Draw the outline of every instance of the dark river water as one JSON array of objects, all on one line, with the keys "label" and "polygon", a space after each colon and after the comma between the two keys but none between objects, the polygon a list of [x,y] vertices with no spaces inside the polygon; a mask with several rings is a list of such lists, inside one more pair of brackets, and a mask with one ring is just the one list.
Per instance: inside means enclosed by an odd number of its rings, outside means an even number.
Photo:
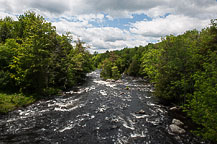
[{"label": "dark river water", "polygon": [[[152,87],[149,85],[144,85],[145,82],[127,77],[118,82],[110,82],[102,81],[99,76],[99,70],[88,74],[87,82],[76,91],[71,91],[62,96],[55,97],[51,99],[39,101],[27,107],[16,110],[6,115],[0,117],[0,144],[15,143],[19,144],[23,143],[34,144],[32,143],[45,144],[68,144],[117,144],[170,144],[180,144],[199,143],[195,137],[194,137],[188,132],[181,135],[172,134],[168,127],[171,123],[172,119],[168,114],[166,107],[159,105],[156,100],[152,96]],[[141,110],[145,112],[141,114],[136,113]]]}]

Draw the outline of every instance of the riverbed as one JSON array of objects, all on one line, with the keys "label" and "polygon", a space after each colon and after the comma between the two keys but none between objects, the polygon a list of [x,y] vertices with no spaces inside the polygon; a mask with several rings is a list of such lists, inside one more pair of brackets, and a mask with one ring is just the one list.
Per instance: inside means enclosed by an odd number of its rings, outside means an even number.
[{"label": "riverbed", "polygon": [[168,115],[167,107],[159,104],[157,99],[152,95],[153,87],[149,84],[144,84],[143,80],[125,76],[120,80],[116,82],[112,81],[104,81],[100,79],[99,70],[97,70],[87,75],[87,81],[81,86],[76,89],[66,92],[62,96],[58,96],[45,100],[41,100],[27,107],[18,109],[0,117],[0,144],[16,143],[17,144],[31,143],[44,144],[60,144],[64,143],[75,144],[135,144],[187,144],[202,143],[188,131],[183,134],[175,134],[170,131],[169,126],[173,118]]}]

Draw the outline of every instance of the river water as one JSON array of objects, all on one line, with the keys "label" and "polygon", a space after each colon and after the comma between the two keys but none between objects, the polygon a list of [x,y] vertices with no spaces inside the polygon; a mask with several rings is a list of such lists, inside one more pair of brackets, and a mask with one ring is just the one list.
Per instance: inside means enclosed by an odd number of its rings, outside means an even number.
[{"label": "river water", "polygon": [[[145,85],[143,81],[129,77],[124,78],[118,82],[110,82],[102,81],[99,76],[99,72],[98,70],[88,74],[87,82],[76,90],[67,92],[65,95],[52,98],[52,99],[39,101],[25,108],[21,108],[6,115],[0,117],[0,144],[13,143],[22,144],[26,143],[31,144],[36,143],[41,144],[65,144],[63,143],[76,144],[132,144],[136,143],[141,144],[179,144],[200,143],[197,139],[188,132],[181,135],[173,134],[168,128],[169,124],[171,124],[172,118],[168,115],[167,108],[157,103],[157,100],[152,97],[152,88],[149,84]],[[139,114],[142,109],[144,112]]]}]

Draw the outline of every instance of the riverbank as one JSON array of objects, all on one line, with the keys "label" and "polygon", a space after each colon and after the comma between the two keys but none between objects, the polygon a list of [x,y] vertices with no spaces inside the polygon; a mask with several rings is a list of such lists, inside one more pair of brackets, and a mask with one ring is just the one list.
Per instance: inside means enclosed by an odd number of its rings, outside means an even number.
[{"label": "riverbank", "polygon": [[14,110],[19,107],[22,107],[30,104],[36,101],[36,99],[31,96],[27,96],[20,93],[20,94],[15,93],[11,94],[2,92],[0,92],[0,114],[5,114],[9,112],[10,111]]},{"label": "riverbank", "polygon": [[171,118],[179,120],[183,123],[182,128],[184,128],[184,130],[190,132],[193,137],[198,137],[198,140],[199,138],[201,142],[202,141],[207,144],[214,144],[215,142],[209,140],[205,140],[200,136],[199,135],[197,136],[197,130],[202,128],[202,126],[197,124],[188,116],[187,117],[187,113],[183,111],[184,110],[177,106],[175,107],[168,107],[168,116],[173,117]]}]

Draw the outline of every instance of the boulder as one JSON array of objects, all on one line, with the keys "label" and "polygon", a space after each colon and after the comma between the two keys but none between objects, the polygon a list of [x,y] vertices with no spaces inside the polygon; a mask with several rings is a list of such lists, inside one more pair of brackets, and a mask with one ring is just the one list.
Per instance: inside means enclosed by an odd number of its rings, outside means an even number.
[{"label": "boulder", "polygon": [[173,119],[172,122],[172,124],[174,124],[178,126],[183,126],[185,124],[183,122],[177,119]]},{"label": "boulder", "polygon": [[177,107],[172,107],[168,110],[172,111],[176,111],[180,109]]},{"label": "boulder", "polygon": [[185,130],[174,124],[171,124],[169,127],[172,133],[178,134],[182,134],[186,132]]},{"label": "boulder", "polygon": [[112,82],[112,79],[106,79],[106,82]]},{"label": "boulder", "polygon": [[117,80],[116,83],[122,83],[122,80]]}]

